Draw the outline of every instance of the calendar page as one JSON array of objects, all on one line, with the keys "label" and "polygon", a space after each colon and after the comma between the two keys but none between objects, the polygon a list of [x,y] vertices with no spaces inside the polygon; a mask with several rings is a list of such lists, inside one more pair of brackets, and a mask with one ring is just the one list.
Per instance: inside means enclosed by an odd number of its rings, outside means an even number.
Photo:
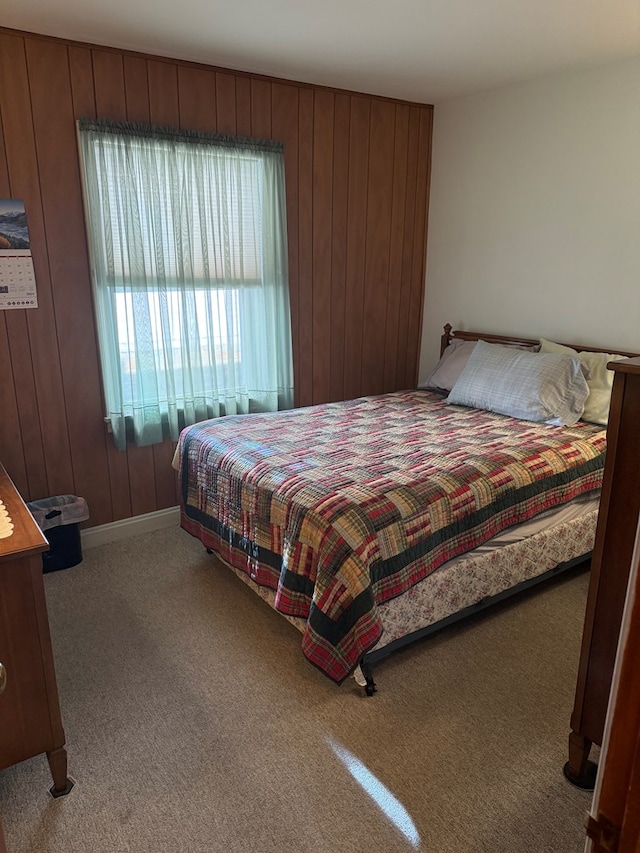
[{"label": "calendar page", "polygon": [[0,310],[37,308],[37,294],[33,263],[24,205],[21,200],[9,199],[0,199]]},{"label": "calendar page", "polygon": [[11,254],[2,251],[0,255],[0,309],[21,309],[37,307],[37,294],[32,257],[30,252]]}]

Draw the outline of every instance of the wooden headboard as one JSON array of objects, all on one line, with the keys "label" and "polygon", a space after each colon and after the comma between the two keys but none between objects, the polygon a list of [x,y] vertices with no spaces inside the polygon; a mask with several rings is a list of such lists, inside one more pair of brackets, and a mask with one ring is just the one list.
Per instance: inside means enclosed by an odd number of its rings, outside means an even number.
[{"label": "wooden headboard", "polygon": [[[488,343],[531,345],[539,344],[539,339],[533,339],[516,337],[490,333],[458,330],[453,330],[451,324],[445,324],[444,333],[441,337],[441,344],[440,355],[442,355],[446,347],[454,340],[473,341],[482,340]],[[634,357],[640,355],[640,353],[621,350],[617,348],[601,348],[571,343],[557,342],[570,347],[578,351],[613,353],[629,357]]]}]

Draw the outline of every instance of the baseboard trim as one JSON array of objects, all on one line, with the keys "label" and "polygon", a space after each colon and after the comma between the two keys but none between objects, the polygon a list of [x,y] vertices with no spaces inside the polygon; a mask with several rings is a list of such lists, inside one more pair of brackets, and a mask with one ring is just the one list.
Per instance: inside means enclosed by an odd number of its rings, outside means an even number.
[{"label": "baseboard trim", "polygon": [[86,549],[123,540],[160,529],[179,525],[180,518],[180,508],[176,506],[156,511],[81,530],[82,548]]}]

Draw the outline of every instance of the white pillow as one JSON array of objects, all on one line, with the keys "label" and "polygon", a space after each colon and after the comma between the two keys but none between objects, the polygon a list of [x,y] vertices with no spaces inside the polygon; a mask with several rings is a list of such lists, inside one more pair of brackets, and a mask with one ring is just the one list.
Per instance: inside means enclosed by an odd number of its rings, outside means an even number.
[{"label": "white pillow", "polygon": [[562,354],[538,354],[478,341],[464,368],[447,399],[447,403],[470,406],[507,415],[520,419],[559,425],[571,425],[580,420],[589,391],[585,376],[586,369],[578,358]]},{"label": "white pillow", "polygon": [[607,425],[614,374],[612,370],[607,369],[607,363],[613,360],[622,360],[627,357],[621,355],[583,351],[579,352],[572,348],[540,338],[541,352],[546,353],[560,353],[577,357],[588,367],[590,374],[588,379],[589,393],[582,416],[583,420],[605,426]]}]

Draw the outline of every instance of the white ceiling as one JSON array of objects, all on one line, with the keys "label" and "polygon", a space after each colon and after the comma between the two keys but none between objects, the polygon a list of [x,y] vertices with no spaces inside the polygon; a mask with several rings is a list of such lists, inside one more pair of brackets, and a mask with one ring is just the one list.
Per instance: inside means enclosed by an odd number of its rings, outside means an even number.
[{"label": "white ceiling", "polygon": [[284,78],[433,104],[530,79],[548,72],[588,66],[640,54],[640,0],[314,0],[92,0],[2,0],[1,26]]}]

